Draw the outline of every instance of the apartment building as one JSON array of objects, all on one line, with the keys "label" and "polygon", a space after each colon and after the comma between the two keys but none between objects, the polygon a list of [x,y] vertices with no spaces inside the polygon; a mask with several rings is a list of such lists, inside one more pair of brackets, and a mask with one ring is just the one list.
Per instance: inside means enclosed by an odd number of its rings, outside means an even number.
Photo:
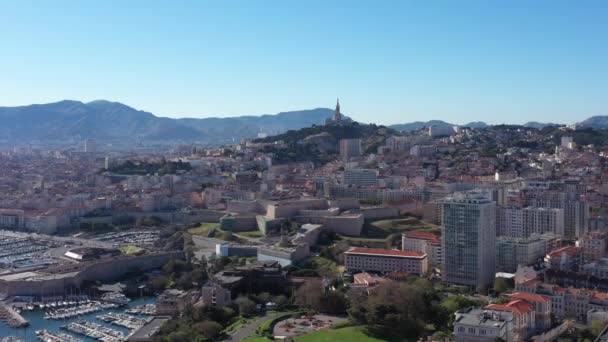
[{"label": "apartment building", "polygon": [[497,223],[498,235],[502,236],[519,237],[528,237],[534,234],[552,233],[562,236],[564,235],[564,209],[533,207],[526,208],[501,208],[497,209]]},{"label": "apartment building", "polygon": [[369,248],[353,247],[344,253],[345,257],[345,267],[348,272],[379,272],[383,273],[396,272],[405,272],[418,275],[426,274],[428,267],[428,261],[427,254],[419,252]]},{"label": "apartment building", "polygon": [[496,241],[496,271],[514,273],[519,265],[527,266],[542,261],[546,254],[560,246],[561,240],[559,236],[551,233],[547,233],[540,235],[534,234],[526,238],[503,236],[499,236]]},{"label": "apartment building", "polygon": [[494,281],[495,271],[496,216],[495,209],[495,203],[487,198],[484,194],[477,192],[456,193],[457,194],[442,201],[442,277],[445,282],[475,287],[478,291],[482,291]]},{"label": "apartment building", "polygon": [[428,254],[428,262],[430,266],[437,266],[441,265],[441,240],[438,235],[428,232],[413,231],[402,234],[402,249],[405,251],[413,251]]},{"label": "apartment building", "polygon": [[366,169],[354,168],[352,169],[345,169],[343,175],[343,184],[349,185],[362,186],[373,186],[377,185],[378,171],[374,169]]}]

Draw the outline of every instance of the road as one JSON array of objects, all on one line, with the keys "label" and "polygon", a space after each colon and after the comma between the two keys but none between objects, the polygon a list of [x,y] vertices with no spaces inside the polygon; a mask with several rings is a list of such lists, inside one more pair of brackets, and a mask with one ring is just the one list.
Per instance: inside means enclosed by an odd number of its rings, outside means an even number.
[{"label": "road", "polygon": [[233,333],[227,338],[223,341],[240,341],[245,339],[254,333],[255,329],[262,324],[268,320],[284,314],[284,312],[282,313],[265,314],[257,318]]}]

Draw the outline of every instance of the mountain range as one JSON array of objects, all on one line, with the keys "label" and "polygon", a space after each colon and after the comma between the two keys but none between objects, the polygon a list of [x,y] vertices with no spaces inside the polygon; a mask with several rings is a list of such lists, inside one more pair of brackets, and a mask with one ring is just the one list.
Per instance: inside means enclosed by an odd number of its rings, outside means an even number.
[{"label": "mountain range", "polygon": [[[455,126],[463,127],[467,127],[475,129],[482,129],[492,126],[482,121],[469,122],[469,123],[462,125],[453,124],[441,120],[432,120],[428,121],[417,121],[409,123],[389,125],[389,127],[402,132],[411,132],[422,128],[435,127],[442,131],[448,130]],[[523,124],[524,127],[539,129],[549,126],[560,126],[560,124],[548,123],[543,123],[533,121]],[[605,122],[602,123],[608,128],[608,116],[593,117],[595,118],[605,118]],[[595,127],[602,119],[597,119],[597,122],[590,124],[590,127],[601,128],[605,127]]]},{"label": "mountain range", "polygon": [[39,104],[17,107],[0,107],[0,139],[18,142],[37,141],[53,141],[92,138],[102,141],[181,141],[219,144],[237,139],[254,137],[261,133],[271,135],[316,124],[323,124],[325,120],[333,115],[333,109],[323,108],[278,113],[274,115],[244,116],[225,118],[205,118],[201,119],[189,118],[176,119],[156,116],[150,112],[141,111],[120,103],[101,100],[86,103],[66,100],[54,103]]},{"label": "mountain range", "polygon": [[[60,102],[14,107],[0,107],[0,143],[22,143],[54,141],[76,141],[87,138],[93,138],[101,141],[130,143],[143,141],[156,142],[194,142],[216,145],[242,139],[255,137],[260,133],[273,135],[314,125],[320,125],[333,115],[333,109],[325,108],[285,112],[271,115],[252,115],[224,118],[185,118],[177,119],[157,116],[149,112],[138,110],[121,103],[102,100],[85,103],[79,101],[65,100]],[[442,128],[457,126],[437,119],[430,121],[418,121],[388,126],[396,131],[409,132],[425,127],[436,126]],[[608,129],[608,116],[595,116],[580,122],[581,127]],[[480,129],[489,126],[483,122],[472,122],[462,126]],[[523,126],[541,128],[553,124],[530,122]]]}]

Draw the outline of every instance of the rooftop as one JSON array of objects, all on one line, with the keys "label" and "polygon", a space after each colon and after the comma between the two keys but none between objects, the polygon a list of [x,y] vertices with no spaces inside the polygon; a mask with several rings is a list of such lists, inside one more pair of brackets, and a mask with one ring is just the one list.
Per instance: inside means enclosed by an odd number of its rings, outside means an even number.
[{"label": "rooftop", "polygon": [[377,256],[399,257],[410,258],[423,258],[427,254],[413,251],[394,250],[382,249],[371,248],[353,247],[346,252],[346,254],[370,255]]}]

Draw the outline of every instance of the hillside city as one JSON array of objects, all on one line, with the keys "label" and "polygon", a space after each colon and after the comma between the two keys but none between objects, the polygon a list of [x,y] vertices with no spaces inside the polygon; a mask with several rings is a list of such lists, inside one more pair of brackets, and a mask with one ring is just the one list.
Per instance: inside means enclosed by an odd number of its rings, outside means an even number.
[{"label": "hillside city", "polygon": [[0,151],[0,334],[16,341],[74,342],[79,341],[309,341],[590,341],[603,338],[608,322],[608,181],[608,130],[577,125],[482,125],[475,127],[426,124],[408,131],[358,122],[343,115],[339,103],[324,123],[211,147],[194,144],[175,145],[170,149],[114,149],[110,143],[88,137],[68,148],[20,146]]}]

